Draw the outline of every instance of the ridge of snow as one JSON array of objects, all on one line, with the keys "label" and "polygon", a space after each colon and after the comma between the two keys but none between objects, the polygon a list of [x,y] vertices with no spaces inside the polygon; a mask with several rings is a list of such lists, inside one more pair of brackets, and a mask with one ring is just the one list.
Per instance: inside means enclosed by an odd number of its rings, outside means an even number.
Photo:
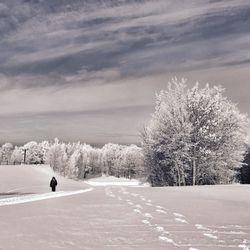
[{"label": "ridge of snow", "polygon": [[142,185],[139,180],[133,179],[119,178],[112,176],[104,176],[103,174],[103,176],[96,178],[94,178],[90,180],[85,181],[85,183],[90,185],[93,186],[142,186]]},{"label": "ridge of snow", "polygon": [[38,201],[48,199],[57,198],[61,197],[74,195],[83,193],[88,192],[93,190],[93,188],[89,188],[87,189],[72,191],[61,191],[53,193],[51,191],[50,193],[38,194],[27,195],[12,197],[10,198],[0,199],[0,206],[3,206],[12,205],[30,202]]}]

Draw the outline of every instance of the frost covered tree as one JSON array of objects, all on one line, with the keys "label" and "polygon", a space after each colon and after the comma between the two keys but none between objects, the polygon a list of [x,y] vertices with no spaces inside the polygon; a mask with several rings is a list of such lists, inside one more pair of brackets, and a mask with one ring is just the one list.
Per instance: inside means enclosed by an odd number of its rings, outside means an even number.
[{"label": "frost covered tree", "polygon": [[101,168],[99,160],[99,154],[102,152],[98,149],[94,148],[91,146],[87,144],[83,144],[82,147],[83,156],[84,166],[84,171],[82,175],[83,178],[86,178],[86,175],[94,176],[100,174],[101,172]]},{"label": "frost covered tree", "polygon": [[4,144],[3,144],[1,148],[1,162],[8,165],[10,163],[11,159],[11,157],[13,149],[13,145],[9,142],[8,142]]},{"label": "frost covered tree", "polygon": [[66,147],[64,143],[59,143],[59,140],[56,138],[54,142],[49,149],[47,155],[47,160],[53,170],[57,172],[61,173],[65,175],[65,171],[67,163],[68,158],[66,152]]},{"label": "frost covered tree", "polygon": [[89,175],[92,176],[97,176],[101,174],[102,173],[101,162],[101,149],[91,147],[89,153]]},{"label": "frost covered tree", "polygon": [[116,163],[119,162],[120,154],[123,147],[123,146],[117,144],[107,143],[109,144],[105,144],[102,149],[102,158],[103,172],[108,175],[117,176],[119,175],[119,169],[117,169],[121,166]]},{"label": "frost covered tree", "polygon": [[38,164],[42,163],[43,159],[43,157],[42,150],[40,146],[37,142],[33,141],[26,143],[23,147],[24,150],[26,150],[26,163],[29,164]]},{"label": "frost covered tree", "polygon": [[90,145],[84,144],[83,145],[79,144],[79,146],[74,152],[71,156],[69,161],[68,174],[71,178],[85,179],[88,173],[95,168],[92,156],[94,150]]},{"label": "frost covered tree", "polygon": [[15,147],[12,153],[11,157],[11,161],[14,165],[17,164],[21,164],[23,162],[23,158],[24,152],[22,147],[15,146]]},{"label": "frost covered tree", "polygon": [[48,161],[47,158],[48,153],[50,146],[49,142],[47,141],[41,141],[43,142],[39,143],[40,153],[41,163],[43,164],[47,162]]},{"label": "frost covered tree", "polygon": [[156,104],[155,111],[150,122],[144,130],[142,134],[144,154],[145,154],[145,161],[150,182],[154,185],[158,185],[162,186],[167,185],[186,185],[186,176],[190,170],[188,163],[190,163],[190,157],[189,153],[191,145],[190,141],[191,125],[188,118],[186,94],[186,86],[184,81],[180,82],[180,83],[174,80],[169,85],[167,90],[162,90],[156,97]]},{"label": "frost covered tree", "polygon": [[144,174],[144,158],[143,153],[141,148],[135,145],[131,145],[123,148],[123,150],[121,152],[120,162],[118,163],[121,167],[121,174],[122,176],[130,179],[133,178],[142,177]]},{"label": "frost covered tree", "polygon": [[81,149],[80,148],[76,150],[75,150],[73,154],[71,156],[69,160],[68,172],[67,175],[71,178],[78,178],[81,172],[82,172],[83,166],[83,154]]},{"label": "frost covered tree", "polygon": [[156,108],[151,120],[142,133],[143,146],[149,179],[153,185],[188,185],[205,184],[228,183],[233,180],[235,173],[235,169],[241,165],[245,149],[244,139],[248,124],[248,118],[240,113],[235,104],[231,103],[227,98],[223,96],[223,90],[219,87],[211,87],[207,86],[201,89],[197,83],[192,89],[187,89],[185,80],[178,81],[177,79],[173,79],[169,84],[168,89],[160,92],[156,99]]},{"label": "frost covered tree", "polygon": [[246,149],[246,136],[248,131],[249,121],[246,115],[240,113],[236,106],[225,97],[223,95],[223,89],[219,87],[210,88],[208,84],[203,88],[199,88],[198,83],[197,85],[188,92],[188,105],[187,109],[190,114],[190,121],[192,125],[191,139],[192,147],[190,154],[192,158],[192,184],[205,184],[230,183],[234,179],[237,168],[241,167]]},{"label": "frost covered tree", "polygon": [[239,172],[239,179],[242,184],[250,184],[250,148],[248,145],[248,149],[245,156],[244,163],[242,167]]},{"label": "frost covered tree", "polygon": [[103,173],[109,175],[119,177],[124,177],[128,178],[141,177],[145,174],[144,161],[144,156],[140,147],[133,145],[128,146],[109,143],[103,146],[99,155],[100,161],[102,168]]}]

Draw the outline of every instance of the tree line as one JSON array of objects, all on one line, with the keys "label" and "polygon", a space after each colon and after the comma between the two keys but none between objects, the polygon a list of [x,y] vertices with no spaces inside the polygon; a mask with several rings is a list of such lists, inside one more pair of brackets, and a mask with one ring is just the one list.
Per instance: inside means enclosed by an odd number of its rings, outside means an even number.
[{"label": "tree line", "polygon": [[38,143],[34,141],[29,142],[22,146],[14,146],[9,142],[2,145],[0,149],[0,164],[49,164],[54,171],[60,173],[61,175],[76,179],[84,179],[87,177],[94,177],[103,174],[119,177],[134,178],[140,178],[145,176],[144,161],[142,150],[141,148],[135,145],[128,145],[128,146],[109,143],[100,148],[96,148],[87,144],[83,144],[79,142],[75,143],[68,143],[60,142],[57,138],[53,142],[45,141]]}]

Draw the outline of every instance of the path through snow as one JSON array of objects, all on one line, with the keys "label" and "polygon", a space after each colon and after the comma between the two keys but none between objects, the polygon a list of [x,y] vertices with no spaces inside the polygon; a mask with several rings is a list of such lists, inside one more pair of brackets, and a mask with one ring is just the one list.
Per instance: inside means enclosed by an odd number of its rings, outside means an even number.
[{"label": "path through snow", "polygon": [[0,206],[3,206],[12,205],[30,202],[39,201],[43,200],[56,198],[74,195],[92,191],[93,189],[94,188],[90,188],[86,189],[73,191],[63,191],[46,193],[42,194],[38,194],[22,195],[17,196],[9,198],[0,199]]}]

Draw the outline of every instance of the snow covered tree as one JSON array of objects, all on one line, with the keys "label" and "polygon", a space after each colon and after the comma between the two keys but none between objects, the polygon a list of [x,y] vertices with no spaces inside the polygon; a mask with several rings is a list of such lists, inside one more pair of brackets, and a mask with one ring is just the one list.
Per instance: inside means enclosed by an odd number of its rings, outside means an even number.
[{"label": "snow covered tree", "polygon": [[43,142],[39,143],[40,153],[41,163],[43,164],[47,162],[47,157],[50,146],[49,142],[47,141],[41,141]]},{"label": "snow covered tree", "polygon": [[249,121],[246,115],[241,114],[235,105],[223,96],[223,89],[219,87],[210,88],[208,84],[203,88],[199,88],[197,83],[195,87],[188,91],[187,97],[188,103],[187,108],[189,115],[189,120],[192,125],[191,138],[192,146],[190,151],[192,172],[192,184],[205,184],[230,183],[233,179],[235,177],[236,169],[240,167],[244,157],[245,149],[245,138]]},{"label": "snow covered tree", "polygon": [[241,165],[245,149],[244,138],[249,122],[246,116],[241,114],[233,103],[223,96],[223,90],[218,87],[209,88],[208,84],[205,88],[199,88],[198,84],[188,90],[184,78],[180,82],[176,79],[172,79],[167,90],[161,92],[156,98],[156,108],[151,120],[142,133],[143,147],[149,179],[152,185],[186,185],[205,184],[226,183],[231,182],[235,173],[235,169]]},{"label": "snow covered tree", "polygon": [[119,176],[119,169],[120,165],[116,163],[120,161],[118,159],[120,156],[121,151],[123,147],[123,146],[116,144],[108,143],[107,145],[106,143],[102,149],[102,158],[103,172],[108,175],[117,176]]},{"label": "snow covered tree", "polygon": [[68,145],[68,149],[70,156],[70,158],[68,164],[68,176],[72,178],[85,179],[90,173],[90,176],[95,176],[101,173],[100,158],[100,149],[96,149],[91,146],[87,144],[82,144],[79,143],[75,144],[70,144]]},{"label": "snow covered tree", "polygon": [[191,145],[190,138],[191,125],[188,119],[188,113],[186,109],[187,103],[185,91],[186,87],[184,79],[179,83],[175,78],[169,85],[166,91],[161,91],[159,95],[156,96],[156,108],[151,120],[148,125],[144,130],[142,134],[144,152],[146,165],[150,182],[154,185],[164,186],[165,185],[186,185],[186,176],[189,171],[188,163],[190,162],[189,150]]},{"label": "snow covered tree", "polygon": [[41,148],[37,142],[33,141],[26,143],[23,147],[24,150],[26,150],[26,163],[29,164],[38,164],[42,163],[43,159],[42,151]]},{"label": "snow covered tree", "polygon": [[242,184],[250,184],[250,147],[249,147],[246,153],[243,166],[242,167],[239,172],[239,179]]},{"label": "snow covered tree", "polygon": [[131,145],[123,148],[123,150],[121,152],[120,162],[118,163],[121,167],[121,175],[127,178],[132,179],[130,178],[142,177],[144,174],[144,157],[141,148],[135,145]]},{"label": "snow covered tree", "polygon": [[87,144],[83,144],[82,147],[83,154],[84,168],[83,178],[86,178],[86,175],[89,174],[92,176],[93,176],[97,175],[101,173],[101,167],[99,164],[99,158],[100,150],[96,149],[91,146]]},{"label": "snow covered tree", "polygon": [[24,152],[22,147],[18,147],[16,145],[12,153],[11,157],[11,161],[14,165],[17,164],[21,164],[23,162],[23,158]]},{"label": "snow covered tree", "polygon": [[53,170],[57,172],[61,173],[65,175],[65,171],[67,163],[68,158],[66,152],[66,146],[63,142],[63,144],[59,143],[59,140],[56,138],[53,145],[52,144],[49,150],[48,149],[47,158],[48,162]]},{"label": "snow covered tree", "polygon": [[104,145],[99,154],[99,158],[102,166],[103,173],[113,176],[130,178],[137,177],[141,177],[145,174],[144,161],[144,156],[141,148],[135,145],[126,146],[115,144],[109,143]]},{"label": "snow covered tree", "polygon": [[101,160],[101,149],[91,147],[90,151],[89,152],[89,172],[90,176],[97,176],[101,174],[102,172],[101,163],[100,158]]},{"label": "snow covered tree", "polygon": [[8,165],[10,163],[11,159],[11,157],[13,149],[13,145],[11,143],[7,142],[8,143],[3,144],[1,149],[2,153],[1,162]]},{"label": "snow covered tree", "polygon": [[74,152],[71,156],[69,160],[68,172],[67,175],[71,178],[78,178],[82,171],[83,167],[83,154],[81,149],[80,148],[75,151]]}]

